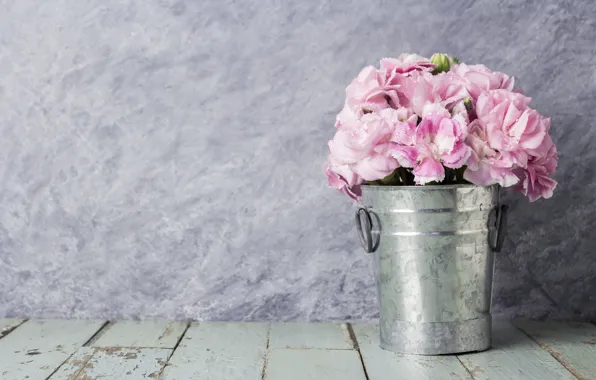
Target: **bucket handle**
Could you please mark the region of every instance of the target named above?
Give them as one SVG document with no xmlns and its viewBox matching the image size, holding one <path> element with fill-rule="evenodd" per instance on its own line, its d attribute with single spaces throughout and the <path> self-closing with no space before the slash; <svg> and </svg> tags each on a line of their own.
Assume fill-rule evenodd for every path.
<svg viewBox="0 0 596 380">
<path fill-rule="evenodd" d="M 356 225 L 360 241 L 366 253 L 372 253 L 374 249 L 372 234 L 372 219 L 369 212 L 364 208 L 359 208 L 356 213 L 355 217 Z"/>
<path fill-rule="evenodd" d="M 363 208 L 359 208 L 355 215 L 356 226 L 361 244 L 367 253 L 372 253 L 375 248 L 372 235 L 372 219 L 367 209 Z M 506 234 L 508 210 L 508 206 L 503 204 L 495 207 L 495 235 L 494 239 L 491 239 L 491 249 L 495 252 L 501 252 Z"/>
<path fill-rule="evenodd" d="M 495 233 L 494 244 L 491 244 L 491 249 L 495 252 L 500 252 L 502 248 L 506 234 L 508 206 L 503 204 L 495 207 L 495 229 L 496 229 Z"/>
</svg>

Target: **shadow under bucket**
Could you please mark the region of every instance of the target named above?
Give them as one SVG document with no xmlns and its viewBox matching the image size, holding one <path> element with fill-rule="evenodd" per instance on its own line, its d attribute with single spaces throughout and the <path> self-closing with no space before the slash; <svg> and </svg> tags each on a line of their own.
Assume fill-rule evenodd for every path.
<svg viewBox="0 0 596 380">
<path fill-rule="evenodd" d="M 380 306 L 380 348 L 399 353 L 435 355 L 487 350 L 491 343 L 491 316 L 490 312 L 494 262 L 494 253 L 499 251 L 503 242 L 507 208 L 499 203 L 499 186 L 482 187 L 471 185 L 446 185 L 442 186 L 363 186 L 362 206 L 356 213 L 356 223 L 361 242 L 367 252 L 374 252 L 376 277 Z"/>
</svg>

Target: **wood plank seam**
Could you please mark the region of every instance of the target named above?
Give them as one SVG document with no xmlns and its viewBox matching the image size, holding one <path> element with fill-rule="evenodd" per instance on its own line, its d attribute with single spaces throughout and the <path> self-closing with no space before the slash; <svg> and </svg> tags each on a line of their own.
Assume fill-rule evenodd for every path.
<svg viewBox="0 0 596 380">
<path fill-rule="evenodd" d="M 357 351 L 360 361 L 361 365 L 363 369 L 366 380 L 370 380 L 370 378 L 366 368 L 362 354 L 360 350 L 360 346 L 359 345 L 351 323 L 346 323 L 346 325 L 348 332 L 350 338 L 352 342 L 353 349 Z"/>
<path fill-rule="evenodd" d="M 536 339 L 530 334 L 518 326 L 514 323 L 511 324 L 520 331 L 537 344 L 540 348 L 544 350 L 556 360 L 568 371 L 575 377 L 579 380 L 591 380 L 586 378 L 581 374 L 577 373 L 575 369 L 561 354 L 552 349 L 549 344 L 540 342 Z"/>
<path fill-rule="evenodd" d="M 101 327 L 90 337 L 88 341 L 83 344 L 83 347 L 88 347 L 100 337 L 107 330 L 107 326 L 112 322 L 108 321 L 105 321 Z"/>
<path fill-rule="evenodd" d="M 21 379 L 25 378 L 38 379 L 45 379 L 50 376 L 78 351 L 86 341 L 100 329 L 105 321 L 89 320 L 76 320 L 70 321 L 55 319 L 31 319 L 0 341 L 0 371 L 3 379 Z"/>
<path fill-rule="evenodd" d="M 105 321 L 101 327 L 82 345 L 82 347 L 86 347 L 93 342 L 109 323 L 109 321 Z M 53 375 L 60 370 L 60 368 L 66 364 L 76 353 L 76 351 L 75 351 L 58 366 L 57 367 L 45 380 L 50 380 Z M 93 355 L 90 356 L 81 368 L 82 369 L 78 371 L 74 377 L 75 380 L 77 377 L 89 360 L 91 360 L 92 357 L 95 353 L 95 349 Z"/>
<path fill-rule="evenodd" d="M 455 355 L 457 359 L 461 365 L 469 375 L 470 377 L 470 379 L 475 379 L 475 377 L 473 374 L 471 369 L 470 369 L 464 364 L 459 355 Z"/>
<path fill-rule="evenodd" d="M 168 357 L 166 362 L 162 367 L 155 375 L 154 379 L 157 380 L 162 379 L 162 376 L 164 371 L 169 364 L 169 362 L 171 358 L 183 339 L 191 325 L 191 322 L 186 322 L 186 326 L 184 330 L 178 339 L 174 347 L 171 351 Z"/>
<path fill-rule="evenodd" d="M 81 373 L 85 370 L 87 365 L 97 351 L 93 348 L 93 354 L 91 354 L 82 364 L 81 362 L 80 368 L 72 377 L 72 379 L 76 380 Z M 65 361 L 52 372 L 45 380 L 51 380 L 52 376 L 58 372 L 62 366 L 63 366 L 76 354 L 76 350 L 72 355 L 68 357 Z"/>
<path fill-rule="evenodd" d="M 271 332 L 271 324 L 269 324 L 267 332 L 266 345 L 263 361 L 263 366 L 261 376 L 261 380 L 266 380 L 266 371 L 268 363 L 269 353 L 270 342 Z"/>
<path fill-rule="evenodd" d="M 0 339 L 4 338 L 6 336 L 15 330 L 23 324 L 29 320 L 27 318 L 16 325 L 5 329 L 0 331 Z"/>
</svg>

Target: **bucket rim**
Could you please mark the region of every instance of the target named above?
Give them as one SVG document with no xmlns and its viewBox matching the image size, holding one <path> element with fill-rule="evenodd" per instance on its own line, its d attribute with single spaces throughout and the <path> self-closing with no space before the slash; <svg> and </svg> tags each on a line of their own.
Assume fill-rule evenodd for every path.
<svg viewBox="0 0 596 380">
<path fill-rule="evenodd" d="M 463 189 L 471 189 L 475 188 L 482 189 L 490 189 L 497 188 L 500 186 L 497 184 L 486 186 L 477 185 L 471 184 L 460 184 L 438 185 L 411 185 L 405 186 L 401 185 L 395 186 L 375 185 L 364 184 L 360 186 L 364 189 L 376 191 L 385 191 L 408 190 L 440 190 Z"/>
</svg>

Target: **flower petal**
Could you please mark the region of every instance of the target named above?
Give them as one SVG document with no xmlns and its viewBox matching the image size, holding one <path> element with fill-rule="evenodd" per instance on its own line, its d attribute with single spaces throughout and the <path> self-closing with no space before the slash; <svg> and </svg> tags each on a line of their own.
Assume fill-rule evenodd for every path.
<svg viewBox="0 0 596 380">
<path fill-rule="evenodd" d="M 444 167 L 442 166 L 440 162 L 431 158 L 425 158 L 414 168 L 413 173 L 415 176 L 415 183 L 422 185 L 434 181 L 439 182 L 443 180 L 445 175 Z"/>
<path fill-rule="evenodd" d="M 415 147 L 398 145 L 396 144 L 391 151 L 391 155 L 398 161 L 399 165 L 403 167 L 412 168 L 416 165 L 418 157 L 418 152 Z"/>
</svg>

